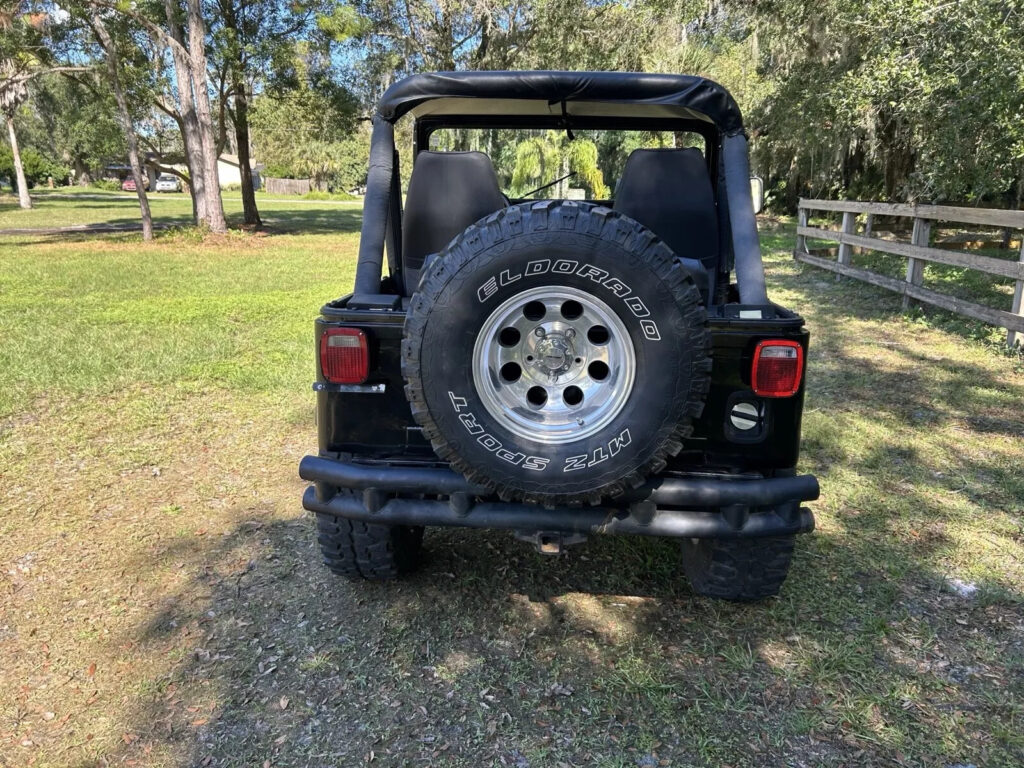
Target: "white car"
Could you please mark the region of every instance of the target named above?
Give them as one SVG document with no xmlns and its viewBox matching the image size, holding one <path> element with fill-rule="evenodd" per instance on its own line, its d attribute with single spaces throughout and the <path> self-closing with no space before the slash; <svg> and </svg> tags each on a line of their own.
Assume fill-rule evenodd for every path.
<svg viewBox="0 0 1024 768">
<path fill-rule="evenodd" d="M 155 192 L 177 192 L 181 191 L 181 185 L 180 180 L 176 176 L 169 174 L 162 174 L 156 179 Z"/>
</svg>

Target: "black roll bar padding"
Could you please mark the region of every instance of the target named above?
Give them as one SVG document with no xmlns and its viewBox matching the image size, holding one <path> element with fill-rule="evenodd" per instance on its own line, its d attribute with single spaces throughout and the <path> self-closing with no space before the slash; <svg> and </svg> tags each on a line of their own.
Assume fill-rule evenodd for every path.
<svg viewBox="0 0 1024 768">
<path fill-rule="evenodd" d="M 750 189 L 750 176 L 747 139 L 741 132 L 726 136 L 723 140 L 723 159 L 729 217 L 732 233 L 736 275 L 741 304 L 766 307 L 769 303 L 767 295 L 756 221 Z"/>
<path fill-rule="evenodd" d="M 739 505 L 755 507 L 776 505 L 794 501 L 812 501 L 818 498 L 820 491 L 816 478 L 810 474 L 791 477 L 755 478 L 655 477 L 623 496 L 626 502 L 649 500 L 659 505 L 688 507 L 713 508 Z M 306 456 L 300 461 L 299 474 L 303 480 L 323 482 L 334 486 L 359 490 L 377 488 L 388 491 L 446 495 L 461 493 L 485 497 L 492 494 L 487 488 L 471 483 L 460 474 L 443 467 L 378 466 L 343 462 L 316 456 Z"/>
<path fill-rule="evenodd" d="M 400 175 L 400 157 L 397 148 L 393 154 L 393 165 L 390 183 L 389 214 L 385 238 L 385 242 L 389 275 L 398 283 L 402 266 L 402 249 L 403 245 L 401 228 L 403 216 Z"/>
<path fill-rule="evenodd" d="M 396 498 L 375 500 L 372 510 L 361 496 L 338 494 L 325 499 L 318 498 L 315 487 L 309 487 L 303 495 L 303 506 L 306 510 L 383 524 L 451 526 L 574 533 L 615 534 L 705 538 L 750 538 L 796 534 L 813 531 L 814 519 L 809 509 L 793 505 L 787 509 L 763 511 L 731 518 L 727 515 L 711 511 L 657 509 L 651 514 L 638 514 L 632 510 L 591 507 L 548 507 L 502 502 L 483 502 L 464 509 L 462 505 L 440 500 Z"/>
<path fill-rule="evenodd" d="M 383 266 L 385 237 L 388 225 L 395 146 L 393 124 L 378 116 L 373 117 L 369 164 L 354 291 L 355 296 L 379 293 Z"/>
</svg>

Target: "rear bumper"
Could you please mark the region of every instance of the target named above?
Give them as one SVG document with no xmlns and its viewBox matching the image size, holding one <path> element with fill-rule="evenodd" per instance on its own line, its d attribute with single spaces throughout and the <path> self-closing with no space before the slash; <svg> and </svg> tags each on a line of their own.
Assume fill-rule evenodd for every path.
<svg viewBox="0 0 1024 768">
<path fill-rule="evenodd" d="M 305 491 L 302 504 L 306 510 L 382 524 L 446 526 L 589 534 L 624 534 L 692 538 L 749 538 L 807 533 L 814 529 L 814 515 L 799 503 L 819 498 L 819 486 L 815 477 L 744 478 L 728 476 L 655 477 L 609 506 L 553 507 L 496 501 L 486 488 L 472 484 L 451 469 L 419 466 L 367 465 L 308 455 L 300 462 L 299 475 L 315 484 Z M 408 498 L 412 495 L 435 498 Z"/>
</svg>

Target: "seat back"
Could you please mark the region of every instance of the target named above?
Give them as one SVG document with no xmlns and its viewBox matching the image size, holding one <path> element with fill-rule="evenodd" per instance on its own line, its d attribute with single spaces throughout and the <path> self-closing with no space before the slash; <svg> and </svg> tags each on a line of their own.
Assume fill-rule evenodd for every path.
<svg viewBox="0 0 1024 768">
<path fill-rule="evenodd" d="M 636 149 L 628 157 L 616 193 L 614 209 L 642 224 L 659 236 L 679 257 L 698 261 L 713 275 L 719 255 L 719 226 L 713 189 L 704 157 L 697 148 L 680 149 Z"/>
<path fill-rule="evenodd" d="M 406 296 L 415 292 L 427 256 L 441 251 L 453 238 L 478 220 L 505 207 L 508 203 L 502 193 L 490 158 L 482 152 L 446 152 L 422 151 L 417 154 L 409 184 L 403 216 L 402 275 Z"/>
</svg>

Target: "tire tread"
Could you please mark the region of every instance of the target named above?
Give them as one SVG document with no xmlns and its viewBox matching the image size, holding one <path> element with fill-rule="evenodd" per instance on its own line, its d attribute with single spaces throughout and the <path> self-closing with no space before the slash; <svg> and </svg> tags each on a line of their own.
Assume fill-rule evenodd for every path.
<svg viewBox="0 0 1024 768">
<path fill-rule="evenodd" d="M 386 580 L 393 579 L 413 569 L 418 561 L 423 529 L 404 526 L 393 526 L 369 523 L 349 519 L 326 513 L 317 513 L 317 538 L 324 563 L 331 572 L 341 576 L 361 578 L 367 580 Z"/>
<path fill-rule="evenodd" d="M 695 593 L 703 596 L 740 602 L 754 601 L 777 595 L 787 577 L 794 550 L 795 536 L 786 536 L 746 539 L 692 539 L 683 541 L 683 567 Z"/>
<path fill-rule="evenodd" d="M 439 457 L 472 482 L 491 488 L 503 500 L 549 504 L 599 504 L 603 498 L 617 496 L 642 484 L 647 477 L 665 468 L 667 457 L 678 453 L 693 430 L 693 421 L 701 415 L 711 381 L 711 339 L 700 292 L 688 271 L 682 267 L 674 253 L 652 232 L 639 223 L 604 206 L 580 202 L 548 200 L 508 207 L 479 221 L 457 236 L 424 270 L 405 321 L 401 360 L 406 395 L 414 418 Z M 641 466 L 598 488 L 578 493 L 529 493 L 508 482 L 497 482 L 465 461 L 453 448 L 439 428 L 427 405 L 422 380 L 420 351 L 429 313 L 450 281 L 485 248 L 523 232 L 540 232 L 558 227 L 592 235 L 606 234 L 625 247 L 633 256 L 648 263 L 672 294 L 681 310 L 686 334 L 696 345 L 688 394 L 678 409 L 679 418 L 662 437 L 660 445 Z"/>
</svg>

